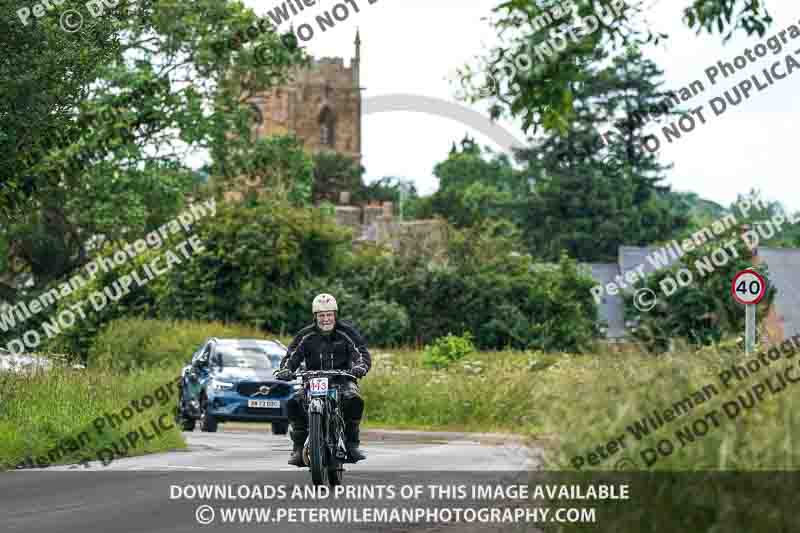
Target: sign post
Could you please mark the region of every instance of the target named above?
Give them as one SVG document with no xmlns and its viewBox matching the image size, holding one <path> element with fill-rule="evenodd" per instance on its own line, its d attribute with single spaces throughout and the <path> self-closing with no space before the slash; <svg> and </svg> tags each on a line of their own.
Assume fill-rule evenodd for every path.
<svg viewBox="0 0 800 533">
<path fill-rule="evenodd" d="M 756 319 L 756 304 L 750 304 L 745 306 L 746 313 L 745 334 L 745 352 L 748 356 L 752 354 L 755 343 Z"/>
<path fill-rule="evenodd" d="M 746 313 L 745 334 L 745 352 L 748 356 L 753 353 L 755 344 L 756 320 L 756 306 L 764 297 L 766 293 L 767 284 L 764 278 L 754 270 L 746 269 L 737 273 L 733 280 L 731 287 L 731 293 L 734 299 L 739 303 L 744 305 Z"/>
</svg>

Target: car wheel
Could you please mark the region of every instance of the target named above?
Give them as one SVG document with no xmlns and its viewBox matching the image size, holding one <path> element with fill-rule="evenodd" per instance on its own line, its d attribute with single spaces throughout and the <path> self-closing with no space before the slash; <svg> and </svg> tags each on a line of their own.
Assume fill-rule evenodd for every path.
<svg viewBox="0 0 800 533">
<path fill-rule="evenodd" d="M 289 422 L 272 422 L 272 434 L 277 435 L 286 435 L 289 430 Z"/>
<path fill-rule="evenodd" d="M 201 402 L 201 408 L 200 427 L 201 431 L 210 432 L 216 432 L 218 427 L 218 422 L 215 416 L 209 412 L 207 400 L 204 396 Z"/>
</svg>

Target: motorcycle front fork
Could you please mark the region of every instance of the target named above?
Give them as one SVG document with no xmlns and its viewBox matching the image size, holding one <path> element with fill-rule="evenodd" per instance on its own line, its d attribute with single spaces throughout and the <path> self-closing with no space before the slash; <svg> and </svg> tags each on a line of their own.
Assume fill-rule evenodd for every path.
<svg viewBox="0 0 800 533">
<path fill-rule="evenodd" d="M 347 452 L 346 444 L 344 439 L 345 431 L 344 421 L 338 409 L 333 409 L 334 424 L 338 436 L 338 440 L 336 444 L 335 455 L 336 458 L 342 461 L 346 460 Z M 310 465 L 310 433 L 306 439 L 303 448 L 303 453 L 305 464 Z"/>
</svg>

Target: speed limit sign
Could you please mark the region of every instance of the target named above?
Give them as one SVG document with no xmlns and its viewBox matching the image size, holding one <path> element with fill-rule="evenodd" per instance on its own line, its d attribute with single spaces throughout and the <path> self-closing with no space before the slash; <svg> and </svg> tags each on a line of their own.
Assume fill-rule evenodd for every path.
<svg viewBox="0 0 800 533">
<path fill-rule="evenodd" d="M 760 274 L 753 270 L 748 269 L 737 273 L 732 282 L 731 291 L 734 299 L 741 304 L 752 305 L 759 303 L 764 297 L 766 293 L 767 285 L 766 281 Z"/>
</svg>

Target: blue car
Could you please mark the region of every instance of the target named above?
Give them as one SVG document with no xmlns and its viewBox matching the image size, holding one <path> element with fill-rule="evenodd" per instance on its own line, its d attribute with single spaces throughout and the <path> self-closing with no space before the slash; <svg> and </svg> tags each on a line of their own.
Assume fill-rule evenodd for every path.
<svg viewBox="0 0 800 533">
<path fill-rule="evenodd" d="M 273 434 L 287 434 L 289 426 L 286 404 L 290 397 L 302 386 L 299 381 L 287 382 L 274 379 L 273 372 L 277 369 L 287 349 L 280 342 L 251 339 L 230 339 L 210 338 L 193 354 L 192 363 L 184 368 L 176 418 L 184 431 L 193 431 L 198 420 L 202 431 L 213 432 L 217 431 L 218 424 L 226 421 L 271 422 Z"/>
</svg>

